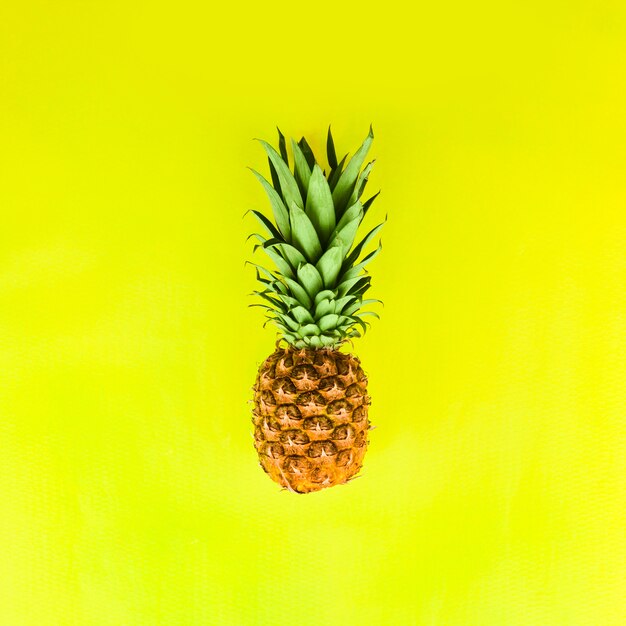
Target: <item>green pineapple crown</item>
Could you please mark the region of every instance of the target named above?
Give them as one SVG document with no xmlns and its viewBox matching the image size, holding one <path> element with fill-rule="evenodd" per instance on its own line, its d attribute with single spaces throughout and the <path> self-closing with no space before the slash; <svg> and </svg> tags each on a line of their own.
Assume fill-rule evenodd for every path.
<svg viewBox="0 0 626 626">
<path fill-rule="evenodd" d="M 273 322 L 287 342 L 297 348 L 337 348 L 341 343 L 366 331 L 368 323 L 364 318 L 378 315 L 362 308 L 381 301 L 363 298 L 370 286 L 371 279 L 364 268 L 382 249 L 380 240 L 376 249 L 362 257 L 363 251 L 382 228 L 383 222 L 370 230 L 357 245 L 353 245 L 360 225 L 379 192 L 362 203 L 361 198 L 374 162 L 363 165 L 373 139 L 371 125 L 369 133 L 359 149 L 346 164 L 348 154 L 338 162 L 330 126 L 327 138 L 328 177 L 317 162 L 312 150 L 304 137 L 298 142 L 291 140 L 294 165 L 291 173 L 285 138 L 278 128 L 279 152 L 265 141 L 259 140 L 267 153 L 272 184 L 256 171 L 251 170 L 264 188 L 270 200 L 274 222 L 258 211 L 251 211 L 267 232 L 265 236 L 258 233 L 250 235 L 258 240 L 253 250 L 262 249 L 276 265 L 273 271 L 255 263 L 257 278 L 263 288 L 252 293 L 263 299 L 263 303 L 250 305 L 266 308 L 268 322 Z"/>
</svg>

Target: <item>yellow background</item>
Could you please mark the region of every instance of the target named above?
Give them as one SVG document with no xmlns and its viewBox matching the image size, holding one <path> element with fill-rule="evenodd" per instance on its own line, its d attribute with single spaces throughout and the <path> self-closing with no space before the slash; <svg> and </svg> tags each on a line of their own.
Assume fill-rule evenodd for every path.
<svg viewBox="0 0 626 626">
<path fill-rule="evenodd" d="M 260 625 L 623 626 L 626 622 L 626 415 L 626 213 L 626 10 L 622 2 L 447 2 L 413 6 L 387 2 L 249 3 L 64 1 L 2 3 L 0 22 L 0 626 L 141 626 Z M 386 301 L 381 320 L 355 347 L 371 380 L 373 433 L 362 477 L 347 486 L 304 497 L 280 491 L 257 466 L 247 403 L 257 366 L 272 349 L 275 336 L 246 294 L 255 286 L 245 236 L 256 227 L 246 208 L 268 208 L 263 191 L 244 166 L 267 170 L 257 136 L 275 141 L 275 123 L 288 135 L 306 135 L 318 151 L 332 122 L 340 154 L 356 148 L 374 123 L 372 191 L 382 188 L 367 225 L 389 214 L 381 254 L 371 266 L 374 296 Z"/>
</svg>

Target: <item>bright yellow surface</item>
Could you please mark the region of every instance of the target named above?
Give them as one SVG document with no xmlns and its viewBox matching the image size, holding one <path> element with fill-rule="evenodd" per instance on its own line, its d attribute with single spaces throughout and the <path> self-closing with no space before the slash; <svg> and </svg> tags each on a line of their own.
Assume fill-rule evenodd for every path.
<svg viewBox="0 0 626 626">
<path fill-rule="evenodd" d="M 623 626 L 626 622 L 626 115 L 626 8 L 622 2 L 433 3 L 415 8 L 393 3 L 260 3 L 68 2 L 3 2 L 0 12 L 0 626 L 408 625 L 475 626 Z M 341 153 L 358 147 L 372 121 L 376 162 L 369 189 L 383 188 L 367 224 L 389 214 L 371 293 L 385 301 L 382 319 L 356 347 L 371 380 L 373 433 L 363 476 L 349 485 L 305 497 L 282 492 L 259 469 L 252 443 L 248 401 L 257 365 L 273 349 L 274 331 L 261 329 L 262 311 L 246 308 L 254 282 L 246 236 L 255 226 L 245 209 L 268 207 L 263 191 L 244 166 L 267 167 L 255 135 L 275 141 L 275 124 L 321 148 L 330 121 Z"/>
</svg>

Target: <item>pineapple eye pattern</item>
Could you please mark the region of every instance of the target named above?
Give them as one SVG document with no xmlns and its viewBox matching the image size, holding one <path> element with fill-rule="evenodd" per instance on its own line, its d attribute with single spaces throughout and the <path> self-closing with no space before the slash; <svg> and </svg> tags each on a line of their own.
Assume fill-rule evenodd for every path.
<svg viewBox="0 0 626 626">
<path fill-rule="evenodd" d="M 315 365 L 299 362 L 307 359 L 306 351 L 294 351 L 291 359 L 292 367 L 286 371 L 287 375 L 271 381 L 265 375 L 265 367 L 271 368 L 271 359 L 262 365 L 257 380 L 257 387 L 261 392 L 265 386 L 271 386 L 275 395 L 279 389 L 296 388 L 295 402 L 284 402 L 276 395 L 274 404 L 260 404 L 253 412 L 255 428 L 254 439 L 262 466 L 266 473 L 285 488 L 298 493 L 305 493 L 348 481 L 358 473 L 367 446 L 368 414 L 368 399 L 364 382 L 356 380 L 357 364 L 356 357 L 349 357 L 347 369 L 355 374 L 346 383 L 339 375 L 322 377 L 318 370 L 313 376 L 309 368 L 326 368 L 326 363 Z M 307 385 L 312 378 L 318 381 L 317 390 L 298 392 L 298 386 Z M 346 398 L 350 389 L 351 399 Z"/>
</svg>

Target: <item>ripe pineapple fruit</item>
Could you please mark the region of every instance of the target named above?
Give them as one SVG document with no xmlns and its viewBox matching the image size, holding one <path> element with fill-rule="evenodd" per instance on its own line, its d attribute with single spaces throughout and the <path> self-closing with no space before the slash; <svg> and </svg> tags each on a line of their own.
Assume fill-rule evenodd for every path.
<svg viewBox="0 0 626 626">
<path fill-rule="evenodd" d="M 274 222 L 256 210 L 252 212 L 268 234 L 252 234 L 259 241 L 254 250 L 262 248 L 276 266 L 272 271 L 254 263 L 262 288 L 254 293 L 265 301 L 260 306 L 266 309 L 268 320 L 276 325 L 287 346 L 279 347 L 260 366 L 254 387 L 254 439 L 261 466 L 275 482 L 294 492 L 307 493 L 346 482 L 358 473 L 367 447 L 368 411 L 367 379 L 357 357 L 340 351 L 340 347 L 367 328 L 366 316 L 377 314 L 362 308 L 380 301 L 363 298 L 371 283 L 363 268 L 381 251 L 381 246 L 361 258 L 362 252 L 383 227 L 382 223 L 370 230 L 357 245 L 353 246 L 359 226 L 378 193 L 361 203 L 361 198 L 373 164 L 363 165 L 373 139 L 372 129 L 359 149 L 346 164 L 347 155 L 338 163 L 330 127 L 327 138 L 328 176 L 322 170 L 306 140 L 292 141 L 294 168 L 290 170 L 285 138 L 279 130 L 279 151 L 261 140 L 268 157 L 272 184 L 256 171 L 252 170 L 269 196 Z"/>
</svg>

